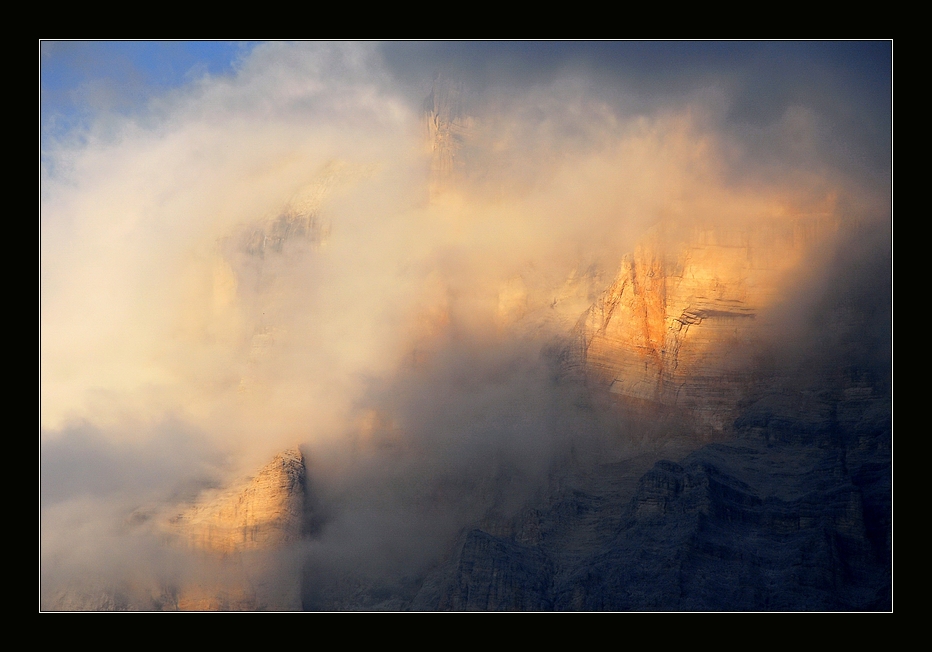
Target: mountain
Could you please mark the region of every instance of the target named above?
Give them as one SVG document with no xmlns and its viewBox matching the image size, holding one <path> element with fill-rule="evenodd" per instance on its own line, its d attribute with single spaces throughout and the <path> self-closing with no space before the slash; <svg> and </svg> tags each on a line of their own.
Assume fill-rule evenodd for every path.
<svg viewBox="0 0 932 652">
<path fill-rule="evenodd" d="M 213 494 L 201 497 L 199 502 L 169 520 L 170 544 L 194 550 L 203 568 L 211 570 L 197 582 L 184 583 L 175 588 L 170 608 L 182 610 L 290 610 L 298 607 L 297 582 L 282 575 L 276 554 L 301 540 L 306 520 L 305 503 L 307 484 L 305 461 L 300 449 L 291 449 L 278 455 L 253 476 Z"/>
<path fill-rule="evenodd" d="M 412 605 L 429 609 L 682 610 L 889 610 L 892 606 L 892 411 L 890 364 L 890 260 L 883 254 L 840 263 L 830 278 L 825 296 L 812 309 L 802 350 L 775 340 L 751 357 L 746 350 L 767 325 L 759 313 L 774 284 L 740 295 L 735 288 L 748 287 L 747 276 L 678 271 L 707 256 L 693 254 L 671 277 L 662 258 L 643 250 L 623 263 L 619 278 L 587 315 L 582 333 L 587 337 L 586 364 L 597 391 L 606 389 L 620 402 L 653 405 L 653 415 L 662 403 L 697 415 L 692 423 L 719 440 L 683 456 L 658 461 L 631 486 L 635 459 L 565 468 L 556 489 L 526 508 L 503 529 L 475 528 L 464 532 L 451 558 L 427 581 Z M 752 261 L 748 247 L 734 247 L 713 257 Z M 788 239 L 777 260 L 792 252 L 800 240 Z M 857 251 L 851 240 L 841 242 L 842 251 Z M 710 297 L 709 278 L 721 292 Z"/>
<path fill-rule="evenodd" d="M 329 569 L 303 551 L 326 539 L 337 523 L 341 504 L 334 496 L 310 496 L 316 481 L 299 449 L 284 451 L 250 477 L 226 487 L 202 493 L 194 503 L 168 517 L 150 517 L 169 548 L 184 552 L 197 569 L 155 589 L 101 588 L 57 596 L 58 609 L 297 610 L 889 610 L 892 606 L 892 383 L 889 354 L 890 302 L 889 258 L 839 263 L 821 300 L 808 299 L 809 323 L 792 326 L 779 312 L 803 300 L 782 284 L 785 261 L 804 258 L 828 227 L 792 221 L 781 230 L 772 226 L 723 236 L 705 229 L 675 243 L 655 237 L 622 261 L 619 274 L 568 335 L 555 372 L 557 382 L 578 383 L 591 403 L 618 415 L 643 438 L 636 448 L 569 449 L 555 456 L 543 482 L 530 493 L 516 491 L 508 470 L 455 489 L 442 474 L 386 485 L 403 500 L 422 504 L 421 518 L 452 496 L 472 501 L 471 515 L 427 563 L 372 572 L 364 559 Z M 771 335 L 775 329 L 807 328 L 804 345 L 794 334 L 785 344 Z M 403 468 L 408 450 L 400 439 L 397 461 Z"/>
<path fill-rule="evenodd" d="M 892 409 L 889 349 L 889 260 L 883 256 L 839 266 L 809 318 L 808 339 L 801 349 L 772 338 L 772 330 L 791 327 L 772 306 L 785 310 L 803 300 L 778 284 L 777 265 L 755 267 L 755 237 L 777 243 L 771 262 L 803 257 L 821 229 L 790 223 L 784 240 L 746 232 L 740 245 L 724 243 L 711 232 L 686 247 L 678 266 L 646 246 L 624 260 L 615 282 L 583 316 L 574 339 L 582 354 L 564 358 L 564 373 L 572 378 L 581 363 L 590 396 L 600 396 L 647 432 L 678 429 L 638 450 L 563 457 L 550 468 L 547 485 L 517 509 L 503 510 L 493 499 L 485 516 L 464 527 L 443 560 L 407 585 L 376 582 L 347 601 L 335 599 L 336 587 L 321 592 L 318 575 L 305 576 L 304 607 L 314 609 L 515 610 L 794 610 L 888 610 L 892 608 Z"/>
<path fill-rule="evenodd" d="M 830 429 L 833 437 L 850 438 L 848 446 L 768 440 L 782 429 L 750 424 L 789 420 L 797 433 L 824 430 L 825 422 L 800 420 L 794 410 L 776 413 L 757 405 L 747 413 L 735 441 L 707 445 L 677 462 L 660 460 L 638 480 L 633 495 L 625 486 L 632 471 L 623 464 L 605 464 L 574 473 L 542 503 L 530 506 L 513 522 L 511 535 L 494 535 L 478 527 L 464 533 L 449 561 L 428 578 L 412 603 L 412 608 L 435 610 L 886 610 L 891 609 L 889 427 L 881 400 L 857 399 L 833 406 L 860 412 L 864 418 L 851 430 Z M 517 533 L 535 531 L 530 538 Z"/>
<path fill-rule="evenodd" d="M 459 268 L 454 248 L 429 263 L 457 271 L 430 277 L 434 290 L 416 309 L 431 317 L 410 339 L 409 368 L 368 381 L 331 451 L 316 441 L 282 452 L 247 478 L 131 514 L 113 540 L 147 545 L 154 573 L 95 580 L 59 591 L 48 600 L 50 608 L 84 610 L 421 610 L 563 611 L 886 610 L 892 609 L 892 260 L 888 234 L 839 218 L 832 205 L 823 210 L 776 211 L 746 219 L 675 215 L 662 218 L 627 252 L 611 250 L 611 271 L 565 257 L 552 270 L 511 264 L 489 272 L 482 289 L 462 300 L 460 311 L 488 318 L 477 344 L 457 329 L 448 304 L 466 291 L 476 266 Z M 226 377 L 242 400 L 302 401 L 308 387 L 290 384 L 297 372 L 266 394 L 264 384 L 282 367 L 263 363 L 276 356 L 289 359 L 288 370 L 331 358 L 301 357 L 275 340 L 312 340 L 313 310 L 296 321 L 312 283 L 292 282 L 291 272 L 326 246 L 330 232 L 324 200 L 336 186 L 374 171 L 333 161 L 278 210 L 245 225 L 217 245 L 214 304 L 227 308 L 218 323 L 242 309 L 244 362 Z M 423 106 L 430 156 L 429 201 L 436 207 L 450 187 L 482 176 L 469 167 L 471 138 L 486 127 L 468 115 L 462 88 L 439 78 Z M 375 272 L 367 267 L 361 285 L 338 288 L 342 327 L 356 319 L 382 326 L 359 298 L 386 289 L 368 282 Z M 306 421 L 287 424 L 316 437 Z M 311 264 L 300 272 L 312 276 L 327 268 Z"/>
<path fill-rule="evenodd" d="M 758 370 L 749 361 L 779 325 L 780 313 L 772 308 L 787 298 L 787 277 L 837 231 L 837 224 L 827 218 L 804 217 L 761 221 L 729 227 L 711 224 L 676 225 L 668 221 L 656 227 L 633 254 L 624 257 L 614 282 L 584 315 L 576 330 L 576 355 L 590 381 L 628 402 L 676 408 L 700 430 L 714 437 L 730 431 L 736 409 L 755 381 Z"/>
<path fill-rule="evenodd" d="M 259 550 L 279 547 L 298 540 L 303 531 L 305 490 L 307 481 L 303 454 L 297 448 L 279 454 L 255 475 L 206 498 L 170 520 L 172 533 L 191 548 L 224 555 L 251 550 Z"/>
<path fill-rule="evenodd" d="M 206 491 L 178 514 L 163 506 L 152 510 L 139 510 L 128 519 L 123 529 L 147 534 L 154 532 L 168 557 L 181 566 L 175 574 L 164 574 L 159 578 L 128 576 L 116 582 L 100 580 L 77 583 L 58 592 L 50 602 L 51 609 L 87 611 L 136 610 L 226 611 L 293 610 L 300 608 L 300 584 L 288 553 L 301 541 L 308 518 L 305 512 L 307 485 L 305 460 L 299 449 L 284 451 L 250 477 L 243 478 L 223 488 Z"/>
</svg>

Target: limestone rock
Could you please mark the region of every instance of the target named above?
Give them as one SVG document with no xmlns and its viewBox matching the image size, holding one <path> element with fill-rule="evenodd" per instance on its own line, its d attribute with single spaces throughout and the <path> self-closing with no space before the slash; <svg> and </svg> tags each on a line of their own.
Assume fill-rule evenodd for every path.
<svg viewBox="0 0 932 652">
<path fill-rule="evenodd" d="M 525 545 L 478 530 L 473 530 L 467 533 L 455 556 L 449 578 L 434 589 L 423 590 L 414 606 L 427 609 L 450 610 L 519 611 L 547 610 L 552 607 L 549 597 L 549 588 L 552 581 L 553 563 L 539 548 Z"/>
<path fill-rule="evenodd" d="M 584 315 L 577 327 L 576 359 L 589 378 L 626 402 L 679 407 L 695 417 L 698 428 L 720 434 L 728 431 L 737 406 L 753 379 L 748 363 L 769 325 L 766 310 L 781 298 L 786 275 L 819 243 L 834 233 L 835 223 L 822 218 L 800 218 L 758 223 L 737 228 L 694 226 L 685 232 L 669 224 L 662 225 L 631 255 L 624 257 L 614 282 Z"/>
<path fill-rule="evenodd" d="M 304 517 L 305 492 L 307 480 L 304 458 L 299 449 L 293 449 L 279 454 L 253 477 L 220 492 L 204 502 L 199 503 L 172 519 L 171 529 L 192 548 L 219 553 L 227 553 L 275 548 L 300 539 Z"/>
<path fill-rule="evenodd" d="M 473 127 L 473 120 L 465 111 L 463 86 L 439 76 L 434 81 L 430 94 L 425 98 L 423 106 L 427 127 L 427 143 L 430 153 L 430 197 L 434 199 L 450 182 L 463 173 L 465 160 L 462 154 L 466 139 Z"/>
<path fill-rule="evenodd" d="M 793 444 L 738 442 L 708 445 L 677 463 L 663 460 L 642 476 L 632 497 L 623 487 L 632 470 L 609 464 L 591 472 L 587 481 L 580 478 L 545 504 L 518 517 L 519 522 L 533 512 L 540 536 L 528 544 L 518 540 L 523 523 L 515 523 L 514 534 L 493 535 L 478 530 L 470 531 L 448 564 L 426 580 L 411 607 L 419 609 L 567 610 L 884 610 L 891 606 L 889 523 L 889 468 L 876 457 L 868 465 L 851 466 L 843 449 Z"/>
<path fill-rule="evenodd" d="M 845 467 L 844 455 L 836 450 L 816 452 L 812 448 L 786 445 L 766 447 L 714 444 L 678 463 L 662 462 L 642 478 L 638 492 L 628 509 L 628 521 L 614 540 L 580 569 L 555 598 L 555 608 L 605 610 L 854 610 L 890 608 L 888 552 L 870 542 L 863 490 Z"/>
</svg>

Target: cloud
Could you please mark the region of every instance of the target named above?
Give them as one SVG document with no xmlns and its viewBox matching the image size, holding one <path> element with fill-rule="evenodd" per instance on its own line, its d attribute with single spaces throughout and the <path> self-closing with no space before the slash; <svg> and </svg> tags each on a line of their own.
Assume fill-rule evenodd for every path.
<svg viewBox="0 0 932 652">
<path fill-rule="evenodd" d="M 148 500 L 169 500 L 192 482 L 253 469 L 287 445 L 305 445 L 330 527 L 304 553 L 319 562 L 341 556 L 383 567 L 435 556 L 456 529 L 494 504 L 515 506 L 542 482 L 552 461 L 572 444 L 610 434 L 617 441 L 644 441 L 605 416 L 559 373 L 560 342 L 614 278 L 621 259 L 661 219 L 683 224 L 740 223 L 822 211 L 840 220 L 873 221 L 889 190 L 883 119 L 883 46 L 838 44 L 858 51 L 872 69 L 842 68 L 835 48 L 747 44 L 741 45 L 535 44 L 270 44 L 257 45 L 230 74 L 198 77 L 154 97 L 136 113 L 102 115 L 79 134 L 45 146 L 41 222 L 41 319 L 43 574 L 59 568 L 57 540 L 72 533 L 89 547 L 107 520 Z M 462 104 L 443 144 L 454 163 L 438 168 L 427 139 L 424 97 L 446 83 Z M 866 84 L 877 93 L 860 113 L 847 104 Z M 793 67 L 810 56 L 817 72 Z M 61 504 L 82 504 L 64 519 Z M 815 84 L 833 78 L 840 91 Z M 779 80 L 771 88 L 754 71 Z"/>
</svg>

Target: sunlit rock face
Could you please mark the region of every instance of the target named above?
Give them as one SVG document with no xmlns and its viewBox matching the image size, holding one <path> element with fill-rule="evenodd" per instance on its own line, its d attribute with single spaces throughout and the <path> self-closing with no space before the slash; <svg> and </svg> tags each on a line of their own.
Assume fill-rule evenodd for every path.
<svg viewBox="0 0 932 652">
<path fill-rule="evenodd" d="M 274 548 L 297 540 L 301 534 L 304 511 L 306 476 L 304 458 L 299 450 L 293 449 L 279 454 L 253 477 L 240 484 L 232 486 L 193 506 L 172 520 L 171 526 L 180 538 L 193 548 L 218 553 L 227 553 Z"/>
<path fill-rule="evenodd" d="M 595 387 L 602 387 L 629 405 L 677 407 L 695 418 L 697 426 L 708 434 L 727 432 L 738 403 L 755 379 L 755 370 L 750 363 L 762 338 L 774 326 L 772 307 L 786 297 L 788 276 L 836 229 L 833 219 L 802 217 L 749 224 L 736 228 L 692 226 L 685 230 L 668 223 L 660 225 L 633 253 L 624 257 L 614 282 L 584 315 L 577 328 L 576 358 Z"/>
<path fill-rule="evenodd" d="M 141 508 L 132 513 L 119 528 L 136 549 L 136 561 L 117 574 L 96 572 L 61 585 L 50 596 L 44 607 L 54 610 L 91 611 L 244 611 L 301 609 L 297 548 L 310 519 L 306 509 L 307 481 L 304 456 L 298 448 L 281 452 L 254 475 L 221 489 L 205 491 L 179 514 L 177 505 Z M 156 573 L 147 565 L 147 553 L 162 561 Z"/>
<path fill-rule="evenodd" d="M 306 521 L 305 502 L 307 481 L 304 457 L 297 448 L 279 454 L 252 477 L 205 497 L 169 522 L 170 542 L 177 547 L 187 547 L 197 560 L 200 572 L 172 591 L 172 598 L 160 607 L 165 609 L 205 611 L 222 610 L 290 610 L 299 608 L 297 575 L 290 567 L 285 549 L 299 541 Z"/>
</svg>

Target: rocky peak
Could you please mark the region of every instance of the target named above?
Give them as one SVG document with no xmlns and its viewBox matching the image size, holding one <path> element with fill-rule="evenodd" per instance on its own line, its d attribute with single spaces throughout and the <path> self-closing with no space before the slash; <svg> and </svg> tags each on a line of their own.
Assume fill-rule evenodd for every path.
<svg viewBox="0 0 932 652">
<path fill-rule="evenodd" d="M 442 77 L 438 76 L 434 81 L 432 88 L 423 105 L 427 127 L 427 141 L 431 157 L 431 181 L 430 194 L 432 198 L 441 191 L 445 184 L 452 180 L 463 168 L 462 148 L 467 137 L 472 128 L 472 120 L 466 113 L 464 106 L 464 93 L 462 85 L 454 83 Z"/>
<path fill-rule="evenodd" d="M 171 529 L 191 547 L 211 552 L 224 553 L 275 548 L 300 538 L 304 514 L 305 492 L 307 482 L 305 462 L 302 452 L 295 448 L 280 453 L 254 476 L 243 480 L 203 500 L 171 520 Z"/>
<path fill-rule="evenodd" d="M 699 429 L 716 434 L 726 431 L 734 417 L 734 411 L 751 381 L 747 363 L 769 325 L 767 309 L 783 298 L 786 274 L 802 263 L 813 246 L 831 236 L 836 227 L 830 220 L 802 217 L 750 224 L 740 228 L 709 225 L 672 235 L 675 227 L 664 223 L 630 255 L 624 257 L 615 280 L 583 316 L 576 329 L 577 359 L 590 381 L 629 403 L 680 408 L 694 416 Z"/>
</svg>

